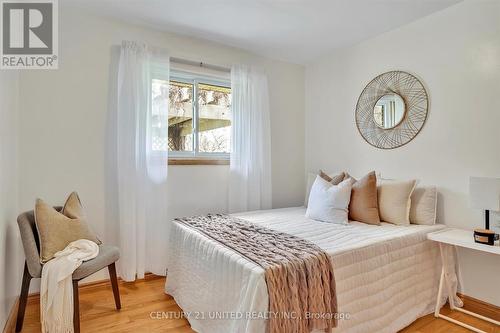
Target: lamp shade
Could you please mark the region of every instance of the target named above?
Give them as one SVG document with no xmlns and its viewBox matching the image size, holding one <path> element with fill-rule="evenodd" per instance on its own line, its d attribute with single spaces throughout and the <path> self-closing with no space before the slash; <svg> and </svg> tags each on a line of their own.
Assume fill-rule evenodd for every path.
<svg viewBox="0 0 500 333">
<path fill-rule="evenodd" d="M 471 207 L 484 210 L 500 211 L 500 178 L 476 177 L 470 177 L 469 190 Z"/>
</svg>

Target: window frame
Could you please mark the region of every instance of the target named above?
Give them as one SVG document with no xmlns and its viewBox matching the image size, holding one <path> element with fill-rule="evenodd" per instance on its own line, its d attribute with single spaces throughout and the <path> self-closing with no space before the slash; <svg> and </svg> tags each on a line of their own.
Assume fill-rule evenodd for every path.
<svg viewBox="0 0 500 333">
<path fill-rule="evenodd" d="M 193 151 L 168 151 L 169 164 L 180 165 L 200 164 L 219 165 L 229 164 L 230 157 L 230 153 L 204 152 L 199 152 L 199 133 L 198 129 L 199 125 L 199 113 L 198 90 L 198 85 L 199 83 L 203 84 L 214 85 L 231 89 L 231 85 L 230 78 L 224 79 L 202 74 L 193 73 L 180 70 L 171 69 L 170 72 L 169 82 L 174 81 L 193 85 L 192 101 L 193 109 Z M 156 79 L 165 80 L 165 76 L 155 71 L 152 76 L 151 80 Z"/>
</svg>

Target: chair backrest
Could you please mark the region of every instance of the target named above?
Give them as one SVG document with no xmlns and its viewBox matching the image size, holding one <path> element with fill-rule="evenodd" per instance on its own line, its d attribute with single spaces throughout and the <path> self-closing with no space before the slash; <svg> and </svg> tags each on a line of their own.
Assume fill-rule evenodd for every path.
<svg viewBox="0 0 500 333">
<path fill-rule="evenodd" d="M 29 273 L 33 278 L 37 278 L 41 277 L 42 268 L 42 264 L 40 262 L 40 247 L 38 234 L 35 221 L 34 212 L 35 211 L 31 210 L 23 213 L 18 216 L 17 220 L 25 255 Z M 61 207 L 53 207 L 59 211 L 63 208 Z"/>
</svg>

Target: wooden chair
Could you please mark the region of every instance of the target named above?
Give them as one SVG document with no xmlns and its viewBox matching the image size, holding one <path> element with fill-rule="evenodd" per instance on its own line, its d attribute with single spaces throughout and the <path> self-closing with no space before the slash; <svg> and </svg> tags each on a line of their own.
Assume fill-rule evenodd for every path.
<svg viewBox="0 0 500 333">
<path fill-rule="evenodd" d="M 21 237 L 26 258 L 24 269 L 18 312 L 16 326 L 16 332 L 20 332 L 22 329 L 31 279 L 41 277 L 42 265 L 40 262 L 39 243 L 38 234 L 35 223 L 34 213 L 32 209 L 19 215 L 17 220 L 20 231 Z M 95 258 L 85 262 L 77 269 L 73 273 L 73 289 L 74 311 L 73 317 L 74 333 L 80 333 L 79 297 L 78 286 L 78 282 L 82 279 L 106 267 L 108 267 L 116 308 L 118 311 L 121 307 L 120 298 L 115 263 L 119 258 L 119 248 L 105 245 L 99 245 L 99 255 Z M 59 211 L 63 208 L 60 207 L 54 207 Z"/>
</svg>

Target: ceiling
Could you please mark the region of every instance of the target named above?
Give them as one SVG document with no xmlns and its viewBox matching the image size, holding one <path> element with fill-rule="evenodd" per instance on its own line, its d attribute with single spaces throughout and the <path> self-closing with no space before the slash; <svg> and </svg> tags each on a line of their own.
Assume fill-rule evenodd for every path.
<svg viewBox="0 0 500 333">
<path fill-rule="evenodd" d="M 457 3 L 462 0 L 162 0 L 64 0 L 65 4 L 69 3 L 79 7 L 94 10 L 106 16 L 111 16 L 168 31 L 209 40 L 247 50 L 264 56 L 301 64 L 307 64 L 331 50 L 355 44 L 408 23 Z"/>
</svg>

